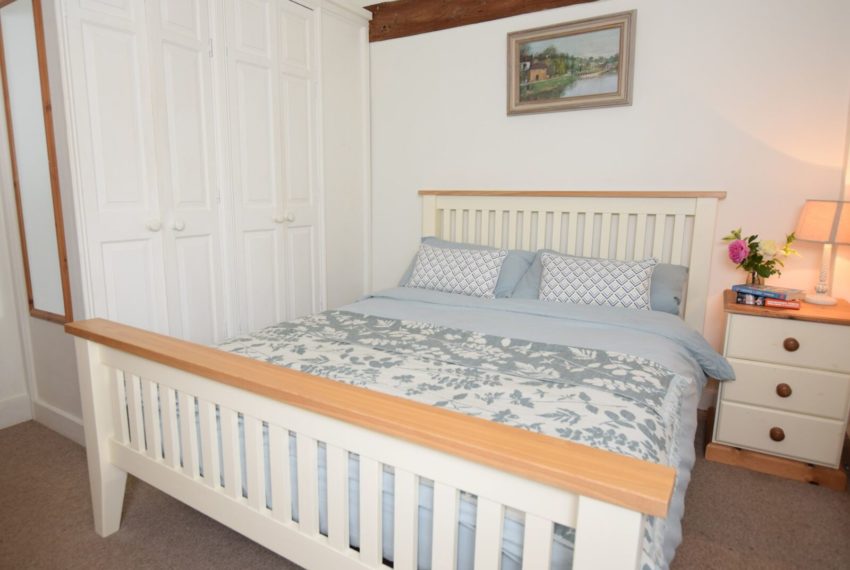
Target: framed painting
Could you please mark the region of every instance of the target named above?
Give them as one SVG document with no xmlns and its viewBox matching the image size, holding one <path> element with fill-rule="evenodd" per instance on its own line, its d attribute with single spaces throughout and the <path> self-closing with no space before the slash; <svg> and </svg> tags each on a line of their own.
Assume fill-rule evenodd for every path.
<svg viewBox="0 0 850 570">
<path fill-rule="evenodd" d="M 534 113 L 631 104 L 636 10 L 511 33 L 508 37 L 508 115 Z"/>
</svg>

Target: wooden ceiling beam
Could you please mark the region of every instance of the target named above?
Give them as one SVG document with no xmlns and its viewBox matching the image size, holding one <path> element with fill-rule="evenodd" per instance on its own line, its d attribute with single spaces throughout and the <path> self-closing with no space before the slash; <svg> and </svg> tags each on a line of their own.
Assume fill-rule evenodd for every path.
<svg viewBox="0 0 850 570">
<path fill-rule="evenodd" d="M 527 13 L 595 1 L 597 0 L 398 0 L 380 3 L 365 7 L 374 14 L 370 26 L 370 41 L 374 42 L 420 34 L 519 15 Z"/>
</svg>

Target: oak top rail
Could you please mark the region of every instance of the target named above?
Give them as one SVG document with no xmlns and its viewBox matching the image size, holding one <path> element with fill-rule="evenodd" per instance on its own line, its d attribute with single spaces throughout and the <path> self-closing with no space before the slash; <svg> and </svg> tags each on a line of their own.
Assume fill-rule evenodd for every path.
<svg viewBox="0 0 850 570">
<path fill-rule="evenodd" d="M 67 333 L 87 340 L 304 409 L 415 443 L 545 484 L 654 516 L 666 517 L 677 474 L 673 468 L 532 432 L 331 380 L 220 350 L 101 319 L 92 319 L 65 324 Z"/>
<path fill-rule="evenodd" d="M 439 190 L 423 189 L 418 192 L 420 196 L 479 196 L 526 197 L 590 197 L 613 198 L 710 198 L 725 199 L 726 191 L 579 191 L 515 190 Z"/>
</svg>

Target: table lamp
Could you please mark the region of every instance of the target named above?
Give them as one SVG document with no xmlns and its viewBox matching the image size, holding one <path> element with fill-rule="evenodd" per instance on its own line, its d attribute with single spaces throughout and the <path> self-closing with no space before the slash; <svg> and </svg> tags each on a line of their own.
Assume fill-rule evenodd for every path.
<svg viewBox="0 0 850 570">
<path fill-rule="evenodd" d="M 807 200 L 800 215 L 795 234 L 796 240 L 823 243 L 823 252 L 822 263 L 819 275 L 819 280 L 815 288 L 815 294 L 806 295 L 806 302 L 823 305 L 836 305 L 836 300 L 829 295 L 829 288 L 828 281 L 831 258 L 832 244 L 850 245 L 850 201 Z"/>
</svg>

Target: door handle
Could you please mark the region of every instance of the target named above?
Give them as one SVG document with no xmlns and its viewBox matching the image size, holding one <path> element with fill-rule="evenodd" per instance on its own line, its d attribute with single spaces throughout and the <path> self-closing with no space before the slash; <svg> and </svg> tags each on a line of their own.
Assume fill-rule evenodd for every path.
<svg viewBox="0 0 850 570">
<path fill-rule="evenodd" d="M 291 212 L 288 212 L 283 215 L 274 216 L 273 221 L 276 223 L 281 224 L 285 222 L 290 223 L 294 222 L 296 219 L 295 215 Z"/>
<path fill-rule="evenodd" d="M 185 221 L 183 220 L 175 220 L 172 225 L 172 227 L 174 230 L 179 232 L 184 230 L 185 228 Z"/>
<path fill-rule="evenodd" d="M 162 225 L 161 220 L 157 219 L 151 219 L 146 222 L 145 226 L 147 230 L 153 232 L 157 232 L 161 229 Z"/>
</svg>

